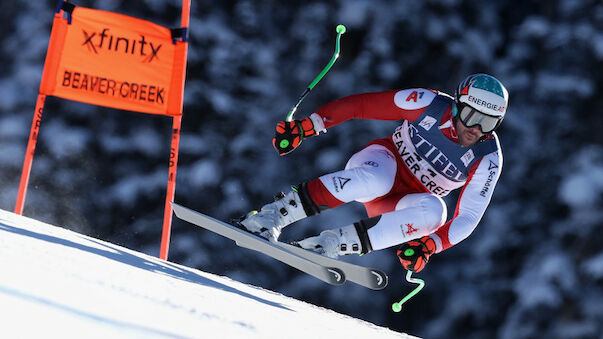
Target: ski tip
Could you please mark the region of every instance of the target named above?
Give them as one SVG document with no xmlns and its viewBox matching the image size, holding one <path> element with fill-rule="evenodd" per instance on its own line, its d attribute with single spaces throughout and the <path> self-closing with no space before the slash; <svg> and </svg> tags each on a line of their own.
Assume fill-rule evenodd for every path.
<svg viewBox="0 0 603 339">
<path fill-rule="evenodd" d="M 179 216 L 179 214 L 182 210 L 184 207 L 172 201 L 170 201 L 171 206 L 173 211 L 176 216 Z"/>
</svg>

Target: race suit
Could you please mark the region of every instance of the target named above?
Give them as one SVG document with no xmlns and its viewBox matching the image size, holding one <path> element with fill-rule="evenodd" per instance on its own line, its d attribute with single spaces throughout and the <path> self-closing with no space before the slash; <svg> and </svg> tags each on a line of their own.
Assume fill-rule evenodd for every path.
<svg viewBox="0 0 603 339">
<path fill-rule="evenodd" d="M 353 95 L 329 103 L 316 111 L 311 117 L 317 129 L 325 130 L 350 119 L 402 120 L 402 124 L 389 137 L 372 141 L 363 149 L 351 157 L 344 170 L 324 175 L 305 184 L 309 195 L 316 205 L 325 208 L 333 208 L 351 201 L 358 201 L 364 204 L 370 221 L 366 223 L 366 232 L 371 250 L 382 249 L 429 235 L 436 243 L 436 252 L 440 252 L 458 243 L 470 235 L 478 224 L 490 201 L 502 168 L 502 155 L 497 135 L 492 133 L 471 147 L 464 147 L 459 144 L 453 121 L 453 110 L 454 100 L 449 96 L 431 89 L 416 88 Z M 453 217 L 446 222 L 446 207 L 442 198 L 457 188 L 462 188 Z"/>
</svg>

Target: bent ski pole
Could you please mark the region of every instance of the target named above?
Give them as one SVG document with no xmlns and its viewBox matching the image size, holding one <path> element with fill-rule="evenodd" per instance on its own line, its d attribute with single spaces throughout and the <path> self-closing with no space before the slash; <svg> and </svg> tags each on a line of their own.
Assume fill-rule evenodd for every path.
<svg viewBox="0 0 603 339">
<path fill-rule="evenodd" d="M 392 310 L 395 312 L 400 312 L 403 304 L 415 295 L 425 286 L 425 282 L 421 279 L 416 278 L 412 278 L 412 271 L 408 270 L 406 276 L 406 280 L 409 282 L 414 283 L 419 285 L 399 302 L 392 304 Z"/>
<path fill-rule="evenodd" d="M 345 26 L 340 24 L 336 28 L 337 35 L 336 40 L 336 44 L 335 51 L 331 59 L 324 69 L 320 73 L 311 83 L 302 94 L 299 98 L 297 102 L 293 107 L 287 114 L 286 121 L 292 121 L 295 113 L 298 107 L 304 99 L 314 87 L 324 76 L 330 69 L 338 57 L 340 49 L 340 36 L 346 32 Z"/>
</svg>

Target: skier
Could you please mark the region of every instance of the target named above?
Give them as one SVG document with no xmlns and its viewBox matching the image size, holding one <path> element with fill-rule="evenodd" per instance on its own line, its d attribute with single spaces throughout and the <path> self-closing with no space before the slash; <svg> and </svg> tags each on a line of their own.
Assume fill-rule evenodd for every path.
<svg viewBox="0 0 603 339">
<path fill-rule="evenodd" d="M 277 241 L 282 229 L 293 222 L 352 201 L 358 201 L 364 204 L 369 218 L 342 227 L 326 230 L 317 235 L 297 242 L 299 246 L 334 258 L 341 255 L 362 254 L 402 244 L 397 253 L 404 268 L 414 272 L 421 272 L 431 255 L 438 253 L 458 243 L 470 235 L 478 224 L 490 201 L 502 167 L 502 155 L 495 129 L 502 123 L 508 104 L 508 92 L 499 80 L 487 74 L 473 74 L 464 79 L 458 86 L 453 97 L 433 89 L 416 88 L 353 95 L 328 103 L 305 119 L 278 122 L 273 143 L 280 155 L 285 155 L 300 145 L 302 141 L 349 119 L 403 120 L 391 137 L 374 140 L 350 158 L 344 169 L 292 187 L 291 192 L 279 194 L 275 201 L 247 214 L 240 223 L 248 230 L 272 241 Z M 442 198 L 457 188 L 462 188 L 453 218 L 447 222 L 447 208 Z"/>
</svg>

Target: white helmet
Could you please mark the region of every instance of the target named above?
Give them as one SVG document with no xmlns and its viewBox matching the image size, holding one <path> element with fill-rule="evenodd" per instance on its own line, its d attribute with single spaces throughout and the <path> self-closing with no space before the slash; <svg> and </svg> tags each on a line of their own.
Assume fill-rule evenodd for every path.
<svg viewBox="0 0 603 339">
<path fill-rule="evenodd" d="M 453 113 L 465 126 L 470 127 L 478 125 L 483 133 L 489 133 L 495 130 L 499 126 L 503 119 L 508 105 L 508 93 L 506 89 L 500 81 L 494 77 L 486 74 L 474 74 L 465 78 L 459 85 L 455 91 L 455 99 L 457 106 Z"/>
</svg>

